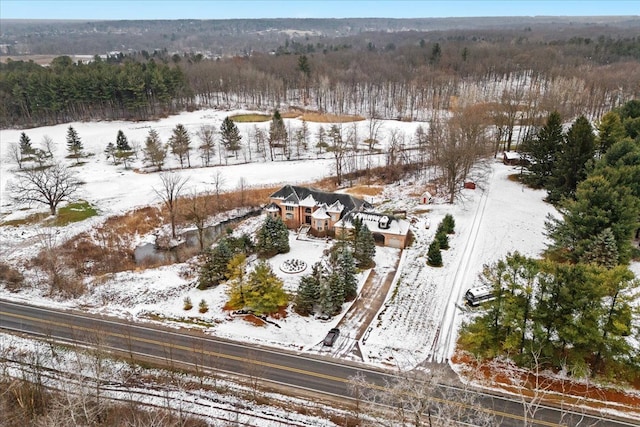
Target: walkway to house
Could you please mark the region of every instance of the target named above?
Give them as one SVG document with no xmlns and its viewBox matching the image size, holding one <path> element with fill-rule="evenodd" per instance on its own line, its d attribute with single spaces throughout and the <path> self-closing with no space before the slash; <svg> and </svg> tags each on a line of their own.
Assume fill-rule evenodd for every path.
<svg viewBox="0 0 640 427">
<path fill-rule="evenodd" d="M 379 273 L 375 268 L 371 271 L 356 300 L 351 306 L 340 321 L 337 326 L 344 333 L 349 332 L 349 346 L 340 347 L 338 353 L 334 356 L 343 356 L 350 355 L 362 361 L 362 356 L 359 345 L 359 341 L 364 337 L 372 322 L 382 306 L 391 287 L 401 257 L 402 251 L 400 251 L 392 268 L 386 268 Z"/>
</svg>

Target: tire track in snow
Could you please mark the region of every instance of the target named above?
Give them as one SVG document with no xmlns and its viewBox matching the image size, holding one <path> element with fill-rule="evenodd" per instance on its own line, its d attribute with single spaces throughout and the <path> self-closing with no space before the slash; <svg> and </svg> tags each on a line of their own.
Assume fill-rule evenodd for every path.
<svg viewBox="0 0 640 427">
<path fill-rule="evenodd" d="M 455 344 L 454 335 L 458 308 L 455 306 L 461 299 L 463 291 L 467 288 L 463 284 L 470 283 L 468 279 L 472 256 L 473 256 L 479 232 L 487 205 L 491 179 L 494 173 L 493 170 L 487 181 L 489 184 L 481 196 L 481 199 L 476 210 L 469 235 L 457 269 L 455 274 L 443 317 L 442 321 L 436 335 L 430 356 L 427 360 L 433 362 L 441 363 L 448 361 L 449 355 L 453 350 Z"/>
</svg>

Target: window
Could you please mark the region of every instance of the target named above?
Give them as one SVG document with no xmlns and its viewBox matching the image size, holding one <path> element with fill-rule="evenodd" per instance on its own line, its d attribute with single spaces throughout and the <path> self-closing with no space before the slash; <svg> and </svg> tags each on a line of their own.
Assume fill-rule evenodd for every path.
<svg viewBox="0 0 640 427">
<path fill-rule="evenodd" d="M 292 220 L 293 218 L 293 214 L 289 213 L 286 213 L 285 218 L 288 220 Z"/>
<path fill-rule="evenodd" d="M 286 206 L 286 211 L 293 211 L 294 209 L 294 207 L 292 206 Z"/>
<path fill-rule="evenodd" d="M 311 208 L 307 207 L 306 209 L 305 207 L 305 213 L 311 213 Z"/>
</svg>

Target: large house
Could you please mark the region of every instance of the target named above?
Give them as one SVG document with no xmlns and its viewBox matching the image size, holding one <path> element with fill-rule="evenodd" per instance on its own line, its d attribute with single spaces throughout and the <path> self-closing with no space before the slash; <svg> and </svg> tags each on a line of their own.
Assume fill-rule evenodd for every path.
<svg viewBox="0 0 640 427">
<path fill-rule="evenodd" d="M 372 232 L 377 242 L 384 245 L 402 248 L 406 246 L 409 227 L 408 222 L 400 219 L 372 212 L 373 207 L 370 203 L 347 194 L 326 192 L 306 187 L 287 185 L 270 195 L 270 203 L 264 208 L 268 215 L 281 217 L 288 228 L 303 231 L 317 237 L 335 236 L 337 231 L 349 232 L 354 217 L 361 218 Z"/>
</svg>

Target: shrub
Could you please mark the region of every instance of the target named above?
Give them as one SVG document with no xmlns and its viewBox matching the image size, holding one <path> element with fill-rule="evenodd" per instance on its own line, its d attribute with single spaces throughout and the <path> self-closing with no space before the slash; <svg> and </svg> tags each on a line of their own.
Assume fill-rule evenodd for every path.
<svg viewBox="0 0 640 427">
<path fill-rule="evenodd" d="M 191 310 L 193 307 L 192 301 L 191 301 L 190 297 L 185 297 L 184 299 L 184 303 L 183 307 L 185 311 Z"/>
<path fill-rule="evenodd" d="M 208 305 L 204 299 L 202 299 L 199 304 L 199 312 L 201 313 L 205 313 L 207 312 L 209 308 Z"/>
<path fill-rule="evenodd" d="M 439 267 L 443 266 L 441 253 L 438 239 L 434 239 L 430 245 L 428 250 L 427 259 L 427 265 L 435 267 Z"/>
<path fill-rule="evenodd" d="M 441 223 L 442 229 L 442 230 L 446 232 L 446 234 L 453 234 L 455 231 L 455 221 L 452 215 L 450 214 L 446 214 Z"/>
</svg>

